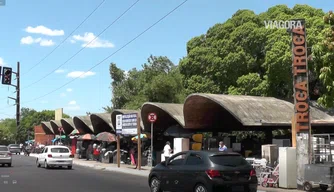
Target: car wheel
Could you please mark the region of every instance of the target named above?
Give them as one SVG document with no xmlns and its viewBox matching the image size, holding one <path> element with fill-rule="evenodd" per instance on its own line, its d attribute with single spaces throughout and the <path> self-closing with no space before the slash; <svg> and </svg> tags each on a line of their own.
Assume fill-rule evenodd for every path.
<svg viewBox="0 0 334 192">
<path fill-rule="evenodd" d="M 36 163 L 37 167 L 41 167 L 40 163 L 38 163 L 38 159 L 37 158 Z"/>
<path fill-rule="evenodd" d="M 160 187 L 160 183 L 161 184 L 159 179 L 155 177 L 154 176 L 151 180 L 150 184 L 150 188 L 151 192 L 160 192 L 162 191 Z"/>
<path fill-rule="evenodd" d="M 307 182 L 305 182 L 304 185 L 304 190 L 307 191 L 312 191 L 312 187 L 313 188 L 311 183 Z"/>
<path fill-rule="evenodd" d="M 49 164 L 48 166 L 47 161 L 45 161 L 44 164 L 44 168 L 49 169 Z"/>
<path fill-rule="evenodd" d="M 10 162 L 8 165 L 7 163 L 8 167 L 9 167 L 13 166 L 12 165 Z"/>
<path fill-rule="evenodd" d="M 194 190 L 194 192 L 207 192 L 207 191 L 206 187 L 202 184 L 197 184 Z"/>
<path fill-rule="evenodd" d="M 72 169 L 72 166 L 67 166 L 68 169 Z"/>
</svg>

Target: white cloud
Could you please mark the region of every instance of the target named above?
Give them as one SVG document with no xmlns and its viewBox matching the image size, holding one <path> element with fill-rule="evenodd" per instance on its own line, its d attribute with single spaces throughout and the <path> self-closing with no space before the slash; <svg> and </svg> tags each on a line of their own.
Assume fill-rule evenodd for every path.
<svg viewBox="0 0 334 192">
<path fill-rule="evenodd" d="M 75 100 L 73 100 L 69 102 L 68 105 L 64 108 L 67 110 L 73 111 L 77 111 L 81 109 L 79 105 L 78 106 Z"/>
<path fill-rule="evenodd" d="M 72 92 L 73 90 L 71 88 L 67 88 L 66 91 L 68 92 Z"/>
<path fill-rule="evenodd" d="M 24 44 L 28 45 L 36 43 L 39 43 L 41 47 L 42 46 L 52 46 L 56 43 L 52 41 L 54 40 L 51 40 L 39 38 L 34 39 L 33 37 L 29 36 L 21 38 L 20 42 L 22 43 L 20 44 Z"/>
<path fill-rule="evenodd" d="M 90 71 L 85 72 L 83 71 L 74 71 L 69 73 L 68 72 L 67 77 L 76 78 L 84 78 L 95 75 L 97 73 Z"/>
<path fill-rule="evenodd" d="M 40 26 L 33 27 L 29 26 L 24 30 L 29 33 L 40 34 L 50 36 L 63 36 L 64 34 L 64 30 L 53 30 L 44 26 L 40 25 Z"/>
<path fill-rule="evenodd" d="M 69 102 L 69 105 L 76 105 L 76 101 L 74 100 L 73 100 Z"/>
<path fill-rule="evenodd" d="M 73 111 L 79 111 L 81 109 L 79 105 L 72 105 L 64 107 L 66 109 L 64 110 Z"/>
<path fill-rule="evenodd" d="M 95 48 L 110 48 L 114 47 L 114 44 L 106 40 L 103 40 L 99 38 L 95 38 L 97 37 L 92 33 L 90 32 L 86 32 L 83 36 L 79 35 L 74 35 L 73 37 L 73 41 L 70 42 L 75 43 L 75 41 L 79 41 L 83 42 L 82 47 Z"/>
<path fill-rule="evenodd" d="M 65 97 L 67 95 L 65 93 L 61 93 L 60 96 L 61 97 Z"/>
<path fill-rule="evenodd" d="M 69 41 L 73 44 L 77 42 L 76 41 L 72 39 Z"/>
<path fill-rule="evenodd" d="M 43 100 L 42 99 L 41 103 L 45 104 L 49 102 L 45 100 Z"/>
<path fill-rule="evenodd" d="M 59 69 L 54 72 L 56 73 L 64 73 L 66 71 L 62 69 Z"/>
</svg>

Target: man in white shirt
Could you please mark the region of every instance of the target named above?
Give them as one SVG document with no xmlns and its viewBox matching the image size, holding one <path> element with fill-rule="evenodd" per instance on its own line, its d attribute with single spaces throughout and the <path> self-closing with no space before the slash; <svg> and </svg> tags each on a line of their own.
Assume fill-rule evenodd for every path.
<svg viewBox="0 0 334 192">
<path fill-rule="evenodd" d="M 167 161 L 170 156 L 172 152 L 172 150 L 170 146 L 170 142 L 168 141 L 167 140 L 165 147 L 164 145 L 164 148 L 163 152 L 165 157 L 165 161 Z"/>
</svg>

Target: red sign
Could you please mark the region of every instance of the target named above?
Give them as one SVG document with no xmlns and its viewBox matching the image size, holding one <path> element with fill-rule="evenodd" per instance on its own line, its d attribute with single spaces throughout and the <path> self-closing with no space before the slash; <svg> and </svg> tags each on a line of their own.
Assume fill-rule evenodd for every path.
<svg viewBox="0 0 334 192">
<path fill-rule="evenodd" d="M 157 119 L 157 115 L 154 113 L 150 113 L 148 116 L 148 121 L 152 123 L 154 123 Z"/>
</svg>

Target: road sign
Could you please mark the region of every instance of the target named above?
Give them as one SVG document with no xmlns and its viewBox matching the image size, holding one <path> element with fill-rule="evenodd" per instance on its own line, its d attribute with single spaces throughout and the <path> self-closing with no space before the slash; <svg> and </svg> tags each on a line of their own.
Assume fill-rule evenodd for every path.
<svg viewBox="0 0 334 192">
<path fill-rule="evenodd" d="M 157 119 L 157 115 L 154 113 L 150 113 L 148 116 L 148 121 L 152 123 L 154 123 Z"/>
<path fill-rule="evenodd" d="M 136 135 L 137 133 L 137 113 L 132 113 L 130 114 L 123 114 L 122 117 L 122 135 Z"/>
</svg>

